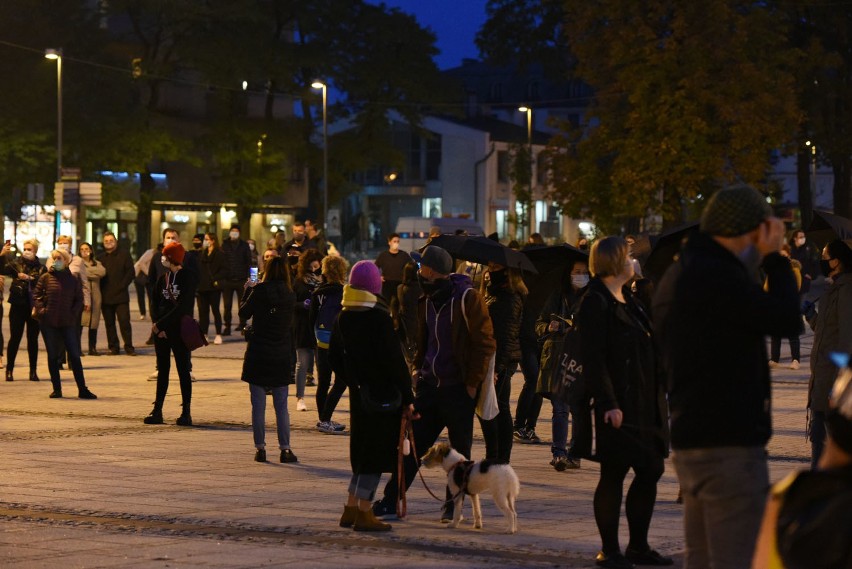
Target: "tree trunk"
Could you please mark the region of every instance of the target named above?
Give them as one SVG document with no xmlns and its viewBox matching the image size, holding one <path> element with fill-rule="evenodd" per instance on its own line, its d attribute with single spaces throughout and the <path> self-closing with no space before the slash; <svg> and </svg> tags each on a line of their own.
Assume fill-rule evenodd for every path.
<svg viewBox="0 0 852 569">
<path fill-rule="evenodd" d="M 798 195 L 798 202 L 801 218 L 801 228 L 805 229 L 809 227 L 813 216 L 813 195 L 811 185 L 813 181 L 811 177 L 812 159 L 810 147 L 803 147 L 797 154 L 797 173 Z"/>
<path fill-rule="evenodd" d="M 151 245 L 151 222 L 152 204 L 156 185 L 150 172 L 147 171 L 140 174 L 140 199 L 137 211 L 137 255 L 145 252 Z"/>
</svg>

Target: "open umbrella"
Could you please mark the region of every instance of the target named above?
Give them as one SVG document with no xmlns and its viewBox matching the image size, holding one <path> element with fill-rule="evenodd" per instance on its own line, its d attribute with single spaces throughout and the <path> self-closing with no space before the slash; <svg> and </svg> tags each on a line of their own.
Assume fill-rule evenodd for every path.
<svg viewBox="0 0 852 569">
<path fill-rule="evenodd" d="M 440 235 L 431 239 L 430 246 L 436 246 L 444 249 L 456 258 L 481 264 L 486 264 L 490 262 L 497 263 L 506 267 L 518 269 L 533 273 L 537 272 L 536 268 L 524 254 L 485 237 L 479 236 Z"/>
<path fill-rule="evenodd" d="M 852 239 L 852 220 L 830 213 L 822 211 L 814 210 L 812 222 L 806 232 L 812 241 L 821 248 L 831 241 L 838 238 L 844 240 Z"/>
<path fill-rule="evenodd" d="M 671 229 L 652 239 L 652 247 L 651 251 L 642 267 L 644 276 L 655 283 L 659 283 L 665 272 L 675 260 L 680 251 L 684 239 L 698 230 L 699 222 L 690 222 Z"/>
<path fill-rule="evenodd" d="M 566 244 L 554 246 L 524 249 L 522 253 L 527 256 L 537 270 L 537 274 L 524 274 L 524 281 L 530 291 L 526 301 L 526 310 L 531 310 L 536 314 L 541 311 L 545 303 L 552 293 L 562 287 L 566 273 L 570 271 L 575 261 L 582 261 L 588 263 L 588 252 L 580 250 L 572 246 Z"/>
</svg>

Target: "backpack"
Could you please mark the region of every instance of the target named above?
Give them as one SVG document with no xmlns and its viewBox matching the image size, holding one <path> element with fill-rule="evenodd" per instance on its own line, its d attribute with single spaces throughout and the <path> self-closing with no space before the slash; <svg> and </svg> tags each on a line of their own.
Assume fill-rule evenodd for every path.
<svg viewBox="0 0 852 569">
<path fill-rule="evenodd" d="M 314 294 L 313 302 L 317 303 L 318 308 L 314 325 L 314 331 L 318 347 L 324 349 L 328 349 L 334 323 L 341 310 L 342 294 L 342 289 L 330 289 L 326 290 L 324 286 Z"/>
</svg>

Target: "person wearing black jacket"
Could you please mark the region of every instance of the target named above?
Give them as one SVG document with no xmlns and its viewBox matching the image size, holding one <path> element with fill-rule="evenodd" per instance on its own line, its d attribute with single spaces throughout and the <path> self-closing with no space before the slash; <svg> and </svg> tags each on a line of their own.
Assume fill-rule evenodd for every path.
<svg viewBox="0 0 852 569">
<path fill-rule="evenodd" d="M 3 274 L 12 277 L 8 301 L 10 305 L 9 316 L 10 335 L 7 352 L 6 373 L 6 381 L 14 381 L 13 372 L 20 343 L 26 326 L 30 373 L 28 378 L 32 381 L 40 381 L 36 371 L 38 359 L 39 322 L 32 318 L 33 291 L 38 280 L 46 269 L 36 256 L 38 242 L 33 238 L 22 243 L 22 256 L 10 261 L 7 256 L 9 246 L 4 246 L 0 259 Z"/>
<path fill-rule="evenodd" d="M 266 265 L 263 280 L 257 284 L 247 280 L 239 311 L 240 317 L 252 321 L 245 354 L 241 379 L 249 384 L 252 410 L 252 425 L 256 450 L 255 461 L 266 462 L 265 428 L 265 416 L 267 392 L 271 392 L 275 412 L 281 463 L 296 463 L 297 459 L 290 446 L 290 424 L 287 403 L 289 385 L 294 381 L 290 372 L 291 366 L 292 323 L 295 295 L 291 286 L 288 267 L 282 258 L 274 258 Z"/>
<path fill-rule="evenodd" d="M 511 269 L 495 263 L 489 263 L 489 281 L 485 291 L 485 300 L 494 328 L 494 337 L 496 341 L 495 364 L 495 379 L 487 378 L 486 381 L 494 381 L 499 413 L 493 419 L 487 420 L 479 419 L 486 445 L 486 459 L 501 464 L 509 464 L 513 441 L 513 425 L 510 406 L 511 379 L 521 359 L 521 348 L 519 339 L 521 320 L 525 297 L 528 292 L 518 269 Z"/>
<path fill-rule="evenodd" d="M 653 315 L 668 379 L 673 461 L 682 489 L 686 546 L 685 566 L 694 567 L 749 567 L 769 485 L 766 446 L 771 434 L 771 388 L 766 345 L 766 335 L 792 336 L 801 332 L 797 285 L 789 260 L 779 253 L 784 238 L 784 222 L 774 217 L 763 195 L 749 186 L 734 186 L 720 190 L 711 197 L 701 217 L 700 231 L 689 237 L 676 264 L 672 265 L 662 279 L 654 297 Z M 760 267 L 766 275 L 768 289 L 764 290 L 757 273 Z"/>
<path fill-rule="evenodd" d="M 239 299 L 242 294 L 244 285 L 249 276 L 252 259 L 252 253 L 246 241 L 240 239 L 240 225 L 232 224 L 229 233 L 229 239 L 224 240 L 221 249 L 227 260 L 228 277 L 221 285 L 223 298 L 224 320 L 224 328 L 222 335 L 228 337 L 231 333 L 232 311 L 234 294 Z M 236 331 L 240 333 L 245 327 L 246 321 L 240 318 Z"/>
<path fill-rule="evenodd" d="M 135 276 L 134 264 L 128 252 L 118 247 L 117 240 L 114 233 L 107 231 L 103 237 L 104 252 L 98 258 L 106 270 L 106 276 L 102 278 L 100 283 L 102 295 L 102 314 L 106 329 L 108 345 L 110 355 L 119 355 L 120 347 L 116 326 L 117 317 L 126 354 L 132 356 L 136 355 L 132 340 L 129 304 L 130 299 L 128 289 Z"/>
<path fill-rule="evenodd" d="M 145 424 L 160 424 L 164 422 L 162 411 L 169 384 L 170 360 L 173 353 L 179 378 L 182 402 L 182 412 L 175 424 L 182 426 L 192 426 L 190 410 L 192 390 L 190 371 L 190 352 L 182 340 L 181 331 L 181 317 L 192 315 L 198 277 L 195 271 L 183 269 L 185 250 L 179 243 L 173 242 L 163 248 L 161 262 L 168 270 L 159 280 L 152 298 L 152 333 L 155 337 L 156 362 L 158 375 L 154 407 L 149 416 L 144 419 Z"/>
<path fill-rule="evenodd" d="M 199 323 L 205 336 L 209 329 L 210 313 L 212 309 L 214 319 L 215 333 L 214 344 L 222 344 L 222 319 L 220 309 L 220 302 L 222 286 L 228 277 L 227 260 L 219 246 L 217 237 L 212 233 L 204 234 L 203 247 L 203 252 L 200 257 L 200 269 L 198 289 L 198 301 Z"/>
<path fill-rule="evenodd" d="M 656 499 L 657 483 L 664 471 L 664 459 L 668 453 L 667 411 L 664 380 L 653 343 L 650 320 L 641 304 L 633 297 L 627 284 L 633 278 L 634 268 L 626 241 L 619 237 L 607 237 L 594 242 L 590 257 L 590 269 L 594 276 L 581 302 L 575 323 L 578 327 L 584 379 L 590 396 L 594 399 L 595 429 L 595 455 L 591 454 L 591 440 L 578 433 L 575 443 L 578 454 L 600 462 L 600 476 L 594 497 L 594 515 L 602 541 L 602 549 L 595 560 L 598 566 L 614 569 L 630 569 L 634 565 L 670 565 L 674 562 L 658 553 L 648 544 L 648 533 Z M 631 468 L 635 474 L 627 494 L 625 511 L 629 529 L 629 542 L 623 555 L 619 546 L 618 530 L 625 477 Z"/>
</svg>

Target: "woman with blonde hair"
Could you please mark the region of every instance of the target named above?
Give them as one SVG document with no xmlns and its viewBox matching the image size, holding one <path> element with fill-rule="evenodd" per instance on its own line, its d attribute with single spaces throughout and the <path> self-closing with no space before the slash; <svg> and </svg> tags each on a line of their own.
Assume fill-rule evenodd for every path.
<svg viewBox="0 0 852 569">
<path fill-rule="evenodd" d="M 6 381 L 14 381 L 13 373 L 20 344 L 26 327 L 30 373 L 29 377 L 30 381 L 40 381 L 36 371 L 39 351 L 38 347 L 40 328 L 39 322 L 32 317 L 33 291 L 39 278 L 45 273 L 46 269 L 36 255 L 39 244 L 34 238 L 23 242 L 21 256 L 10 261 L 7 256 L 12 247 L 6 244 L 0 252 L 0 261 L 4 275 L 13 277 L 8 300 L 10 306 L 9 313 L 10 339 L 8 343 L 6 369 Z"/>
</svg>

